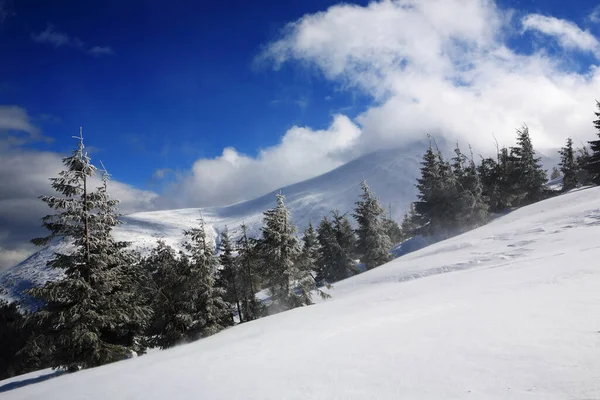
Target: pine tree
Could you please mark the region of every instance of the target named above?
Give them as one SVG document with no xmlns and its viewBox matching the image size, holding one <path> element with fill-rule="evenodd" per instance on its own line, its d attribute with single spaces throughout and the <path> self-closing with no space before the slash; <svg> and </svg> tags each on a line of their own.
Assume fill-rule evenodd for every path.
<svg viewBox="0 0 600 400">
<path fill-rule="evenodd" d="M 415 209 L 419 217 L 417 224 L 422 227 L 425 234 L 447 234 L 449 230 L 453 229 L 455 225 L 457 189 L 456 186 L 456 179 L 454 178 L 450 164 L 445 161 L 440 151 L 434 152 L 432 146 L 430 145 L 423 158 L 421 170 L 421 177 L 417 179 L 418 200 L 415 204 Z"/>
<path fill-rule="evenodd" d="M 518 195 L 522 199 L 519 203 L 529 204 L 529 203 L 541 200 L 544 196 L 546 191 L 545 187 L 547 180 L 546 174 L 540 163 L 541 158 L 535 156 L 535 152 L 532 144 L 527 126 L 523 126 L 522 128 L 517 130 L 517 146 L 511 149 L 511 155 L 514 159 L 515 167 L 515 175 L 513 179 L 517 184 Z"/>
<path fill-rule="evenodd" d="M 40 367 L 39 363 L 34 360 L 28 359 L 27 355 L 21 354 L 29 338 L 32 334 L 26 325 L 26 319 L 20 311 L 16 302 L 9 303 L 4 300 L 0 299 L 0 380 L 25 373 Z"/>
<path fill-rule="evenodd" d="M 258 289 L 258 274 L 256 269 L 257 259 L 257 250 L 254 242 L 249 239 L 246 224 L 241 224 L 241 234 L 236 244 L 236 247 L 238 255 L 235 260 L 239 274 L 239 289 L 243 310 L 244 320 L 249 321 L 258 318 L 262 312 L 260 302 L 257 300 L 255 295 Z"/>
<path fill-rule="evenodd" d="M 152 300 L 153 317 L 147 331 L 148 345 L 152 347 L 159 347 L 163 349 L 195 339 L 198 328 L 198 321 L 196 309 L 196 303 L 198 296 L 197 282 L 192 271 L 189 258 L 184 254 L 177 255 L 174 249 L 159 239 L 157 245 L 143 263 L 151 278 L 147 295 Z"/>
<path fill-rule="evenodd" d="M 244 319 L 241 306 L 240 293 L 238 288 L 240 278 L 238 270 L 238 265 L 233 254 L 233 245 L 230 239 L 227 227 L 221 234 L 220 253 L 221 269 L 219 275 L 220 286 L 225 289 L 225 295 L 224 300 L 230 304 L 235 306 L 239 320 L 243 323 Z"/>
<path fill-rule="evenodd" d="M 317 269 L 316 280 L 321 284 L 325 283 L 328 284 L 339 280 L 336 273 L 336 263 L 337 255 L 339 252 L 339 246 L 333 224 L 329 221 L 327 217 L 323 217 L 318 227 L 317 234 L 317 239 L 319 244 L 317 260 Z"/>
<path fill-rule="evenodd" d="M 357 223 L 358 227 L 356 231 L 357 237 L 357 252 L 359 253 L 361 261 L 367 269 L 372 269 L 391 260 L 390 252 L 392 245 L 390 239 L 386 234 L 382 220 L 384 214 L 384 210 L 380 205 L 378 200 L 370 189 L 365 179 L 361 183 L 362 193 L 357 201 L 353 216 Z"/>
<path fill-rule="evenodd" d="M 215 282 L 215 278 L 219 264 L 219 260 L 216 255 L 214 247 L 212 243 L 207 237 L 204 220 L 201 216 L 199 227 L 183 231 L 187 239 L 185 247 L 189 254 L 190 264 L 194 280 L 197 284 L 198 295 L 196 301 L 196 308 L 197 332 L 199 337 L 204 337 L 213 335 L 232 323 L 230 310 L 223 299 L 225 291 L 217 286 Z"/>
<path fill-rule="evenodd" d="M 596 184 L 600 184 L 600 102 L 596 101 L 596 103 L 598 110 L 595 114 L 597 119 L 593 121 L 594 126 L 598 132 L 597 132 L 599 139 L 589 142 L 591 153 L 587 161 L 585 168 L 589 175 L 591 181 Z"/>
<path fill-rule="evenodd" d="M 102 183 L 90 196 L 90 203 L 95 205 L 95 213 L 89 215 L 89 222 L 90 242 L 93 249 L 92 258 L 107 277 L 111 279 L 112 289 L 111 301 L 115 312 L 122 312 L 124 320 L 122 324 L 103 329 L 103 334 L 110 342 L 122 345 L 136 352 L 142 352 L 146 349 L 139 345 L 139 340 L 149 320 L 151 309 L 145 305 L 141 289 L 148 282 L 143 282 L 146 276 L 140 262 L 140 257 L 137 252 L 129 249 L 130 243 L 114 240 L 111 233 L 114 228 L 121 224 L 121 215 L 118 210 L 119 201 L 111 198 L 108 189 L 110 176 L 102 163 L 103 168 Z"/>
<path fill-rule="evenodd" d="M 316 274 L 319 268 L 317 264 L 319 256 L 319 246 L 318 235 L 311 222 L 309 222 L 309 226 L 304 232 L 302 239 L 302 254 L 301 258 L 306 265 L 305 266 L 306 268 Z"/>
<path fill-rule="evenodd" d="M 573 148 L 573 143 L 571 138 L 568 138 L 565 147 L 561 148 L 559 152 L 561 157 L 560 166 L 560 170 L 563 176 L 563 191 L 567 191 L 572 189 L 578 186 L 577 177 L 577 167 L 575 158 L 575 154 Z"/>
<path fill-rule="evenodd" d="M 284 310 L 312 303 L 311 296 L 311 290 L 317 290 L 316 285 L 310 270 L 299 261 L 301 254 L 301 248 L 299 240 L 295 237 L 296 227 L 291 223 L 289 214 L 284 202 L 284 196 L 280 194 L 277 197 L 277 206 L 265 212 L 260 245 L 260 252 L 265 282 L 270 291 L 273 304 L 270 308 L 275 311 Z"/>
<path fill-rule="evenodd" d="M 584 144 L 582 147 L 577 149 L 575 162 L 576 166 L 576 171 L 577 182 L 582 185 L 590 184 L 590 176 L 589 172 L 587 168 L 589 163 L 590 156 L 588 148 Z"/>
<path fill-rule="evenodd" d="M 518 189 L 518 179 L 515 166 L 516 162 L 514 157 L 510 155 L 508 149 L 504 148 L 498 149 L 497 160 L 490 158 L 483 159 L 482 162 L 477 169 L 482 187 L 482 196 L 486 201 L 491 212 L 499 212 L 511 207 L 518 205 L 523 196 Z"/>
<path fill-rule="evenodd" d="M 472 154 L 470 159 L 463 155 L 458 146 L 455 150 L 456 156 L 453 160 L 454 187 L 456 198 L 453 202 L 455 210 L 456 227 L 460 229 L 469 229 L 483 225 L 487 221 L 489 208 L 483 195 L 483 187 L 478 172 L 477 167 L 473 161 Z"/>
<path fill-rule="evenodd" d="M 551 173 L 550 178 L 551 180 L 555 180 L 561 177 L 561 173 L 560 169 L 556 166 L 554 166 Z"/>
<path fill-rule="evenodd" d="M 42 333 L 29 342 L 27 347 L 44 349 L 49 355 L 52 367 L 62 367 L 71 370 L 96 366 L 122 359 L 133 349 L 123 342 L 123 337 L 115 332 L 123 332 L 130 321 L 144 318 L 145 311 L 133 304 L 124 305 L 128 296 L 124 291 L 125 285 L 119 280 L 122 276 L 123 248 L 109 238 L 112 227 L 101 208 L 111 208 L 113 203 L 105 204 L 101 197 L 92 195 L 88 188 L 88 180 L 96 171 L 84 149 L 83 138 L 80 132 L 78 148 L 70 156 L 62 159 L 66 169 L 56 178 L 51 178 L 51 187 L 63 196 L 41 196 L 42 201 L 57 212 L 43 218 L 43 226 L 51 232 L 47 237 L 34 239 L 33 244 L 44 245 L 56 239 L 70 240 L 75 248 L 70 254 L 57 254 L 49 263 L 50 267 L 62 270 L 65 276 L 62 280 L 50 282 L 41 287 L 31 289 L 29 293 L 43 304 L 33 318 Z"/>
<path fill-rule="evenodd" d="M 420 227 L 420 218 L 416 211 L 414 203 L 411 203 L 407 212 L 405 212 L 401 225 L 402 237 L 402 242 L 417 235 Z"/>
</svg>

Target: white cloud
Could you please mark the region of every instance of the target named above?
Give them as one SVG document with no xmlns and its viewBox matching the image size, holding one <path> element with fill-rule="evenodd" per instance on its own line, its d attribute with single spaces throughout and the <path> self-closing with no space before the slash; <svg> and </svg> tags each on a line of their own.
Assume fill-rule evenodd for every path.
<svg viewBox="0 0 600 400">
<path fill-rule="evenodd" d="M 213 159 L 201 159 L 195 162 L 189 175 L 172 188 L 181 205 L 194 206 L 222 205 L 256 197 L 276 188 L 310 178 L 328 171 L 344 163 L 352 157 L 347 151 L 351 151 L 360 135 L 360 130 L 348 117 L 336 115 L 328 129 L 318 130 L 295 126 L 287 131 L 278 145 L 260 150 L 258 157 L 251 157 L 240 153 L 234 148 L 224 148 L 222 155 Z M 159 170 L 156 175 L 164 176 L 164 171 Z"/>
<path fill-rule="evenodd" d="M 94 46 L 88 50 L 88 53 L 95 56 L 113 55 L 114 51 L 111 47 L 107 46 Z"/>
<path fill-rule="evenodd" d="M 404 0 L 374 2 L 365 7 L 343 4 L 331 7 L 327 11 L 305 16 L 287 26 L 279 39 L 269 44 L 260 56 L 260 60 L 272 62 L 276 69 L 289 62 L 296 62 L 315 67 L 327 78 L 350 90 L 359 90 L 373 97 L 374 101 L 356 120 L 363 130 L 358 146 L 364 152 L 385 146 L 395 145 L 422 138 L 428 133 L 473 144 L 478 151 L 493 152 L 493 133 L 500 139 L 501 144 L 512 145 L 516 128 L 525 122 L 529 125 L 535 145 L 541 149 L 557 148 L 570 135 L 577 142 L 593 137 L 592 116 L 595 105 L 594 99 L 600 91 L 600 70 L 593 65 L 585 74 L 569 71 L 541 50 L 532 54 L 520 54 L 508 47 L 508 38 L 516 32 L 511 12 L 499 9 L 494 2 L 485 0 L 440 0 L 422 1 Z M 563 23 L 557 26 L 574 28 L 561 41 L 590 50 L 595 44 L 574 25 Z M 528 19 L 532 30 L 536 19 Z M 456 18 L 456 10 L 460 10 L 460 18 Z"/>
<path fill-rule="evenodd" d="M 37 43 L 43 43 L 52 45 L 56 48 L 63 47 L 70 47 L 75 48 L 87 54 L 99 57 L 100 56 L 111 55 L 115 54 L 112 48 L 108 46 L 96 46 L 88 47 L 81 39 L 74 37 L 62 32 L 56 31 L 52 24 L 48 24 L 45 30 L 37 34 L 33 33 L 31 35 L 32 40 Z"/>
<path fill-rule="evenodd" d="M 600 55 L 600 43 L 597 38 L 588 31 L 582 30 L 573 22 L 548 16 L 544 16 L 539 14 L 530 14 L 523 18 L 522 23 L 524 31 L 533 30 L 555 38 L 561 46 L 567 49 L 571 49 L 587 51 Z"/>
<path fill-rule="evenodd" d="M 600 5 L 599 5 L 595 7 L 589 15 L 588 18 L 591 22 L 596 23 L 600 23 Z"/>
</svg>

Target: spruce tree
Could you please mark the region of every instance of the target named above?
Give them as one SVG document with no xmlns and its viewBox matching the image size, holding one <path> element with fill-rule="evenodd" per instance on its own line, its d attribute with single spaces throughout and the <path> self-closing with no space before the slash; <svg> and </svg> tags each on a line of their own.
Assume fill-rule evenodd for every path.
<svg viewBox="0 0 600 400">
<path fill-rule="evenodd" d="M 421 177 L 417 179 L 418 200 L 415 204 L 415 209 L 419 218 L 418 224 L 426 234 L 446 234 L 454 227 L 455 223 L 457 190 L 456 185 L 456 180 L 453 175 L 451 167 L 443 158 L 441 152 L 435 152 L 430 144 L 423 158 L 421 170 Z"/>
<path fill-rule="evenodd" d="M 556 166 L 555 165 L 552 169 L 552 171 L 550 177 L 551 180 L 555 180 L 561 177 L 561 170 Z"/>
<path fill-rule="evenodd" d="M 307 228 L 304 232 L 302 239 L 302 254 L 301 258 L 304 263 L 306 268 L 316 274 L 318 273 L 318 269 L 319 247 L 318 235 L 311 222 L 309 222 L 309 226 Z"/>
<path fill-rule="evenodd" d="M 272 306 L 270 307 L 272 311 L 280 311 L 312 303 L 311 296 L 311 290 L 316 290 L 316 285 L 309 269 L 300 262 L 301 250 L 300 242 L 295 235 L 296 227 L 291 223 L 289 213 L 285 205 L 283 195 L 278 194 L 276 208 L 265 211 L 260 244 L 260 255 L 265 282 L 271 294 Z"/>
<path fill-rule="evenodd" d="M 578 186 L 577 177 L 577 167 L 575 158 L 575 154 L 573 148 L 573 143 L 571 138 L 568 138 L 565 147 L 561 148 L 559 152 L 561 157 L 560 166 L 560 170 L 563 176 L 563 191 L 567 191 L 572 189 Z"/>
<path fill-rule="evenodd" d="M 453 171 L 455 182 L 454 187 L 456 199 L 454 201 L 456 228 L 469 229 L 483 225 L 487 221 L 489 208 L 483 195 L 483 186 L 477 168 L 471 154 L 470 159 L 463 155 L 458 146 L 455 151 L 456 156 L 453 160 Z"/>
<path fill-rule="evenodd" d="M 332 225 L 337 245 L 335 256 L 335 278 L 342 279 L 360 272 L 356 266 L 356 261 L 357 241 L 355 233 L 346 215 L 347 214 L 341 214 L 336 210 L 332 212 Z"/>
<path fill-rule="evenodd" d="M 588 173 L 591 181 L 596 184 L 600 184 L 600 102 L 596 101 L 598 111 L 594 113 L 597 119 L 593 121 L 594 126 L 598 132 L 597 133 L 599 139 L 589 142 L 591 153 L 588 158 L 585 167 L 585 169 Z"/>
<path fill-rule="evenodd" d="M 27 344 L 29 348 L 40 348 L 46 351 L 54 368 L 62 367 L 71 370 L 96 366 L 122 359 L 133 349 L 124 342 L 122 335 L 130 321 L 144 318 L 145 312 L 135 304 L 125 305 L 128 295 L 123 289 L 128 286 L 120 281 L 123 275 L 123 247 L 110 240 L 110 232 L 115 222 L 109 222 L 102 208 L 111 208 L 113 203 L 106 204 L 101 196 L 92 195 L 88 187 L 88 180 L 96 171 L 84 149 L 83 138 L 80 133 L 78 146 L 71 156 L 63 158 L 64 169 L 57 178 L 51 178 L 51 187 L 63 196 L 44 196 L 40 199 L 56 212 L 43 218 L 43 226 L 50 231 L 49 236 L 32 240 L 33 244 L 44 245 L 56 239 L 70 240 L 74 250 L 67 254 L 55 254 L 48 266 L 64 271 L 64 278 L 30 290 L 30 294 L 40 300 L 42 306 L 35 315 L 35 322 L 42 333 Z"/>
<path fill-rule="evenodd" d="M 392 245 L 390 238 L 386 234 L 382 220 L 383 219 L 384 211 L 375 195 L 370 189 L 365 179 L 361 183 L 362 194 L 359 196 L 353 216 L 356 221 L 358 226 L 356 230 L 357 238 L 357 251 L 360 256 L 361 261 L 367 269 L 372 269 L 391 260 L 390 252 Z"/>
<path fill-rule="evenodd" d="M 187 241 L 184 246 L 188 252 L 193 280 L 196 283 L 198 292 L 196 300 L 196 315 L 197 325 L 196 330 L 199 337 L 204 337 L 213 335 L 232 323 L 230 310 L 223 299 L 225 291 L 216 285 L 215 278 L 219 264 L 219 260 L 215 252 L 215 248 L 207 236 L 204 220 L 201 216 L 199 227 L 184 231 Z"/>
<path fill-rule="evenodd" d="M 316 280 L 321 284 L 327 284 L 332 283 L 338 280 L 335 272 L 337 255 L 339 252 L 339 245 L 337 241 L 336 234 L 333 225 L 325 215 L 321 221 L 317 230 L 317 239 L 319 244 L 317 260 L 317 269 Z"/>
<path fill-rule="evenodd" d="M 256 266 L 258 257 L 257 250 L 254 242 L 248 237 L 246 224 L 241 224 L 241 234 L 236 243 L 236 249 L 238 254 L 235 260 L 239 274 L 239 291 L 241 299 L 244 318 L 245 321 L 253 320 L 259 317 L 262 312 L 260 303 L 255 295 L 258 290 L 258 274 Z"/>
<path fill-rule="evenodd" d="M 411 203 L 407 212 L 405 212 L 401 225 L 402 237 L 402 241 L 409 239 L 417 235 L 420 225 L 420 218 L 416 211 L 414 203 Z"/>
<path fill-rule="evenodd" d="M 546 190 L 545 187 L 547 180 L 546 173 L 542 168 L 540 162 L 541 158 L 536 157 L 527 126 L 523 126 L 522 128 L 517 130 L 517 146 L 511 149 L 511 156 L 514 160 L 515 169 L 513 178 L 517 185 L 517 192 L 520 199 L 519 204 L 528 204 L 543 199 Z"/>
<path fill-rule="evenodd" d="M 161 240 L 158 240 L 157 245 L 143 263 L 151 278 L 147 290 L 147 294 L 151 301 L 153 312 L 153 317 L 147 331 L 148 345 L 152 347 L 168 348 L 180 343 L 188 342 L 196 338 L 199 323 L 196 310 L 196 304 L 199 292 L 197 286 L 196 276 L 192 272 L 189 258 L 184 254 L 177 255 L 174 249 Z"/>
<path fill-rule="evenodd" d="M 577 149 L 575 162 L 576 166 L 576 171 L 577 182 L 582 185 L 590 184 L 590 176 L 589 172 L 587 168 L 589 163 L 590 155 L 587 146 L 583 145 L 582 147 Z"/>
<path fill-rule="evenodd" d="M 245 321 L 242 312 L 239 287 L 239 282 L 240 278 L 238 270 L 238 265 L 233 254 L 233 244 L 230 239 L 228 229 L 227 228 L 221 233 L 220 250 L 220 257 L 221 268 L 219 272 L 219 277 L 220 285 L 225 291 L 224 300 L 235 307 L 240 322 Z"/>
</svg>

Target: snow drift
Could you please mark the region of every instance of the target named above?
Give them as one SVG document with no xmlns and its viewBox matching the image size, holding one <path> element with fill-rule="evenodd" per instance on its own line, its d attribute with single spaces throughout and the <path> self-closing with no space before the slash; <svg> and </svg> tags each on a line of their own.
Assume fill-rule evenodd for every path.
<svg viewBox="0 0 600 400">
<path fill-rule="evenodd" d="M 518 210 L 485 226 L 409 254 L 373 270 L 335 284 L 330 300 L 233 327 L 207 339 L 145 356 L 28 385 L 49 372 L 43 371 L 0 382 L 3 399 L 125 398 L 134 399 L 389 399 L 533 399 L 600 398 L 600 268 L 597 261 L 600 257 L 600 187 L 565 194 Z"/>
</svg>

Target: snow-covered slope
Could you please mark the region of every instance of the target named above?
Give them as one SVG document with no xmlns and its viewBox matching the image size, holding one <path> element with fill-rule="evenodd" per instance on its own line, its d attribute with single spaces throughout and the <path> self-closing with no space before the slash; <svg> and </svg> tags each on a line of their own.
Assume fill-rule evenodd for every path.
<svg viewBox="0 0 600 400">
<path fill-rule="evenodd" d="M 414 200 L 416 191 L 414 186 L 420 160 L 425 144 L 418 143 L 399 149 L 381 150 L 359 158 L 323 175 L 275 191 L 253 200 L 229 206 L 200 209 L 196 208 L 136 213 L 124 217 L 124 224 L 115 230 L 115 236 L 120 240 L 132 242 L 133 247 L 146 251 L 155 246 L 157 239 L 161 239 L 178 249 L 183 241 L 183 230 L 197 225 L 201 211 L 213 236 L 227 226 L 235 235 L 243 221 L 248 225 L 250 234 L 257 234 L 262 220 L 262 213 L 275 205 L 275 194 L 280 192 L 286 196 L 286 203 L 295 224 L 304 229 L 311 220 L 315 223 L 335 208 L 343 212 L 352 210 L 360 190 L 359 183 L 363 176 L 380 198 L 384 206 L 392 205 L 392 214 L 399 220 L 410 202 Z M 59 272 L 46 267 L 55 252 L 65 251 L 66 247 L 63 242 L 42 250 L 11 269 L 0 272 L 0 296 L 10 299 L 18 299 L 22 290 L 57 277 Z"/>
<path fill-rule="evenodd" d="M 143 399 L 381 399 L 600 399 L 600 243 L 600 187 L 577 191 L 526 207 L 500 218 L 486 226 L 406 255 L 378 268 L 334 285 L 331 300 L 234 327 L 201 341 L 95 369 L 83 371 L 18 388 L 45 371 L 1 382 L 2 399 L 58 399 L 71 398 L 102 399 L 112 398 Z"/>
</svg>

